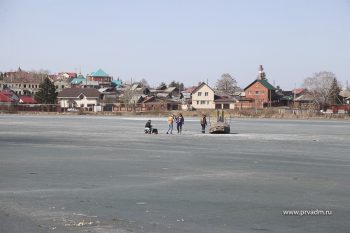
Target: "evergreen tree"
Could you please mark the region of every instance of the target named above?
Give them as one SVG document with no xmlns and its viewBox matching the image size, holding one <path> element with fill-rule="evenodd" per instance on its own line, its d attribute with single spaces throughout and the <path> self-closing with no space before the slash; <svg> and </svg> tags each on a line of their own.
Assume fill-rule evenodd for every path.
<svg viewBox="0 0 350 233">
<path fill-rule="evenodd" d="M 183 91 L 184 89 L 184 84 L 179 82 L 177 82 L 173 80 L 168 86 L 171 87 L 175 87 L 179 89 L 179 91 Z"/>
<path fill-rule="evenodd" d="M 163 90 L 167 88 L 167 86 L 165 82 L 161 82 L 157 88 L 155 89 L 162 90 Z"/>
<path fill-rule="evenodd" d="M 336 78 L 334 78 L 331 85 L 330 92 L 330 98 L 329 102 L 332 104 L 340 104 L 341 102 L 339 96 L 339 92 L 340 94 L 341 89 L 338 82 Z"/>
<path fill-rule="evenodd" d="M 57 97 L 58 93 L 56 92 L 56 88 L 53 82 L 47 77 L 46 77 L 40 85 L 39 88 L 40 88 L 38 92 L 35 95 L 35 100 L 43 104 L 55 104 L 56 102 Z"/>
</svg>

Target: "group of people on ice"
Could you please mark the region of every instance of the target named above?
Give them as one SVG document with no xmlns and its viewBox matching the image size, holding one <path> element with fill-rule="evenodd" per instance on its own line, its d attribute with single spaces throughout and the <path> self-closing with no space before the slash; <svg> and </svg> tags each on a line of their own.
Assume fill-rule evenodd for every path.
<svg viewBox="0 0 350 233">
<path fill-rule="evenodd" d="M 184 124 L 184 118 L 182 114 L 180 113 L 176 116 L 173 114 L 169 115 L 167 119 L 168 125 L 168 129 L 166 133 L 167 134 L 172 134 L 173 130 L 174 122 L 176 125 L 177 133 L 180 134 L 182 133 L 182 127 Z"/>
<path fill-rule="evenodd" d="M 167 134 L 173 134 L 174 124 L 175 123 L 176 125 L 177 133 L 180 134 L 182 133 L 182 128 L 184 124 L 184 118 L 181 112 L 177 116 L 173 114 L 170 114 L 167 119 L 168 125 L 168 129 L 166 133 Z M 145 126 L 145 133 L 152 134 L 157 134 L 159 130 L 152 128 L 151 120 L 148 120 Z M 205 129 L 207 125 L 206 115 L 203 114 L 200 120 L 200 122 L 202 129 L 202 133 L 205 133 Z"/>
</svg>

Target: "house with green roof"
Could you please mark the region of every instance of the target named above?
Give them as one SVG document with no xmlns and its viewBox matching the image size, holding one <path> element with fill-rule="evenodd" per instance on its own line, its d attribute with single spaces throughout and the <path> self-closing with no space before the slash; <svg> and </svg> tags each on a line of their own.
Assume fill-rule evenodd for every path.
<svg viewBox="0 0 350 233">
<path fill-rule="evenodd" d="M 94 81 L 98 82 L 100 88 L 105 87 L 110 87 L 113 79 L 114 78 L 101 69 L 98 69 L 98 70 L 91 73 L 87 75 L 86 79 L 88 80 L 86 81 Z"/>
<path fill-rule="evenodd" d="M 266 78 L 265 72 L 263 71 L 263 67 L 260 65 L 257 79 L 255 80 L 246 87 L 244 89 L 245 94 L 245 98 L 242 99 L 238 105 L 243 108 L 262 108 L 270 106 L 272 106 L 275 101 L 277 101 L 277 99 L 276 88 L 272 85 L 270 84 Z"/>
<path fill-rule="evenodd" d="M 71 87 L 79 87 L 85 84 L 86 82 L 86 78 L 81 74 L 79 74 L 76 78 L 72 79 L 71 83 Z"/>
</svg>

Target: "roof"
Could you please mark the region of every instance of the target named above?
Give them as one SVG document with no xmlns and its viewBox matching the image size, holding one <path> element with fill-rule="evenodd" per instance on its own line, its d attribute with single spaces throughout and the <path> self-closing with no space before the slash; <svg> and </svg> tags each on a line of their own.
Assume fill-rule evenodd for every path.
<svg viewBox="0 0 350 233">
<path fill-rule="evenodd" d="M 71 84 L 79 84 L 86 81 L 85 77 L 83 75 L 79 75 L 78 77 L 73 79 L 71 82 Z"/>
<path fill-rule="evenodd" d="M 88 98 L 99 98 L 100 94 L 100 93 L 97 89 L 93 88 L 67 88 L 58 93 L 58 98 L 76 98 L 81 94 L 85 95 Z"/>
<path fill-rule="evenodd" d="M 340 91 L 339 95 L 344 98 L 349 98 L 350 96 L 350 91 L 346 90 L 341 90 L 343 91 Z"/>
<path fill-rule="evenodd" d="M 123 82 L 121 81 L 123 80 L 118 79 L 116 80 L 112 80 L 112 83 L 118 86 L 121 86 Z"/>
<path fill-rule="evenodd" d="M 176 90 L 178 88 L 176 87 L 169 87 L 166 89 L 162 91 L 165 92 L 170 93 Z"/>
<path fill-rule="evenodd" d="M 296 88 L 292 90 L 293 94 L 299 95 L 303 93 L 305 90 L 306 92 L 306 88 Z"/>
<path fill-rule="evenodd" d="M 89 76 L 98 77 L 109 77 L 109 75 L 101 69 L 99 69 L 96 71 L 91 73 Z"/>
<path fill-rule="evenodd" d="M 0 91 L 0 102 L 17 102 L 19 99 L 17 95 L 12 91 L 7 89 L 8 90 L 4 90 Z"/>
<path fill-rule="evenodd" d="M 187 93 L 192 93 L 193 91 L 194 90 L 198 87 L 194 86 L 191 86 L 193 87 L 189 87 L 182 91 L 184 94 L 184 92 Z"/>
<path fill-rule="evenodd" d="M 304 102 L 313 102 L 314 100 L 314 99 L 311 95 L 307 94 L 303 95 L 302 95 L 295 99 L 294 101 L 299 102 L 297 101 Z"/>
<path fill-rule="evenodd" d="M 0 93 L 0 102 L 14 102 L 10 97 L 4 94 Z"/>
<path fill-rule="evenodd" d="M 231 97 L 232 96 L 224 96 L 214 95 L 214 101 L 215 103 L 219 102 L 224 103 L 222 102 L 226 103 L 228 102 L 232 103 L 237 101 L 236 99 Z"/>
<path fill-rule="evenodd" d="M 47 75 L 45 74 L 38 74 L 38 73 L 19 71 L 21 72 L 5 72 L 4 75 L 3 82 L 6 83 L 34 83 L 39 84 L 44 80 Z"/>
<path fill-rule="evenodd" d="M 243 89 L 245 90 L 247 89 L 255 83 L 258 82 L 263 85 L 263 86 L 269 90 L 276 90 L 276 88 L 270 84 L 267 80 L 261 80 L 257 79 L 255 80 L 245 88 Z"/>
<path fill-rule="evenodd" d="M 157 97 L 161 97 L 165 98 L 170 97 L 170 93 L 166 93 L 162 92 L 161 93 L 157 93 L 156 95 Z"/>
<path fill-rule="evenodd" d="M 211 87 L 204 82 L 203 82 L 197 86 L 192 92 L 193 93 L 197 92 L 199 89 L 206 85 L 207 86 L 214 92 L 215 92 Z"/>
<path fill-rule="evenodd" d="M 18 97 L 20 98 L 20 103 L 25 104 L 37 104 L 37 102 L 34 98 L 33 96 L 22 96 Z"/>
</svg>

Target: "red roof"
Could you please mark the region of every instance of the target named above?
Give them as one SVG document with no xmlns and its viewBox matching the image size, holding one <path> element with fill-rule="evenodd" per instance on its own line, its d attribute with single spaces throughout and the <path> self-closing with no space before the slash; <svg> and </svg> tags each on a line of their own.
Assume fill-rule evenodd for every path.
<svg viewBox="0 0 350 233">
<path fill-rule="evenodd" d="M 196 86 L 191 86 L 193 87 L 189 87 L 184 90 L 184 92 L 190 93 L 194 92 L 192 91 L 198 87 Z"/>
<path fill-rule="evenodd" d="M 4 91 L 0 91 L 0 102 L 15 102 L 19 99 L 18 98 L 12 91 L 6 90 L 2 90 Z"/>
<path fill-rule="evenodd" d="M 307 90 L 304 88 L 295 88 L 297 89 L 293 89 L 292 93 L 293 91 L 293 95 L 294 94 L 298 95 L 301 94 L 305 91 Z"/>
<path fill-rule="evenodd" d="M 7 96 L 7 95 L 0 93 L 0 102 L 13 102 L 10 100 L 12 99 Z"/>
<path fill-rule="evenodd" d="M 20 103 L 23 104 L 37 104 L 37 102 L 34 98 L 33 96 L 20 96 Z"/>
</svg>

